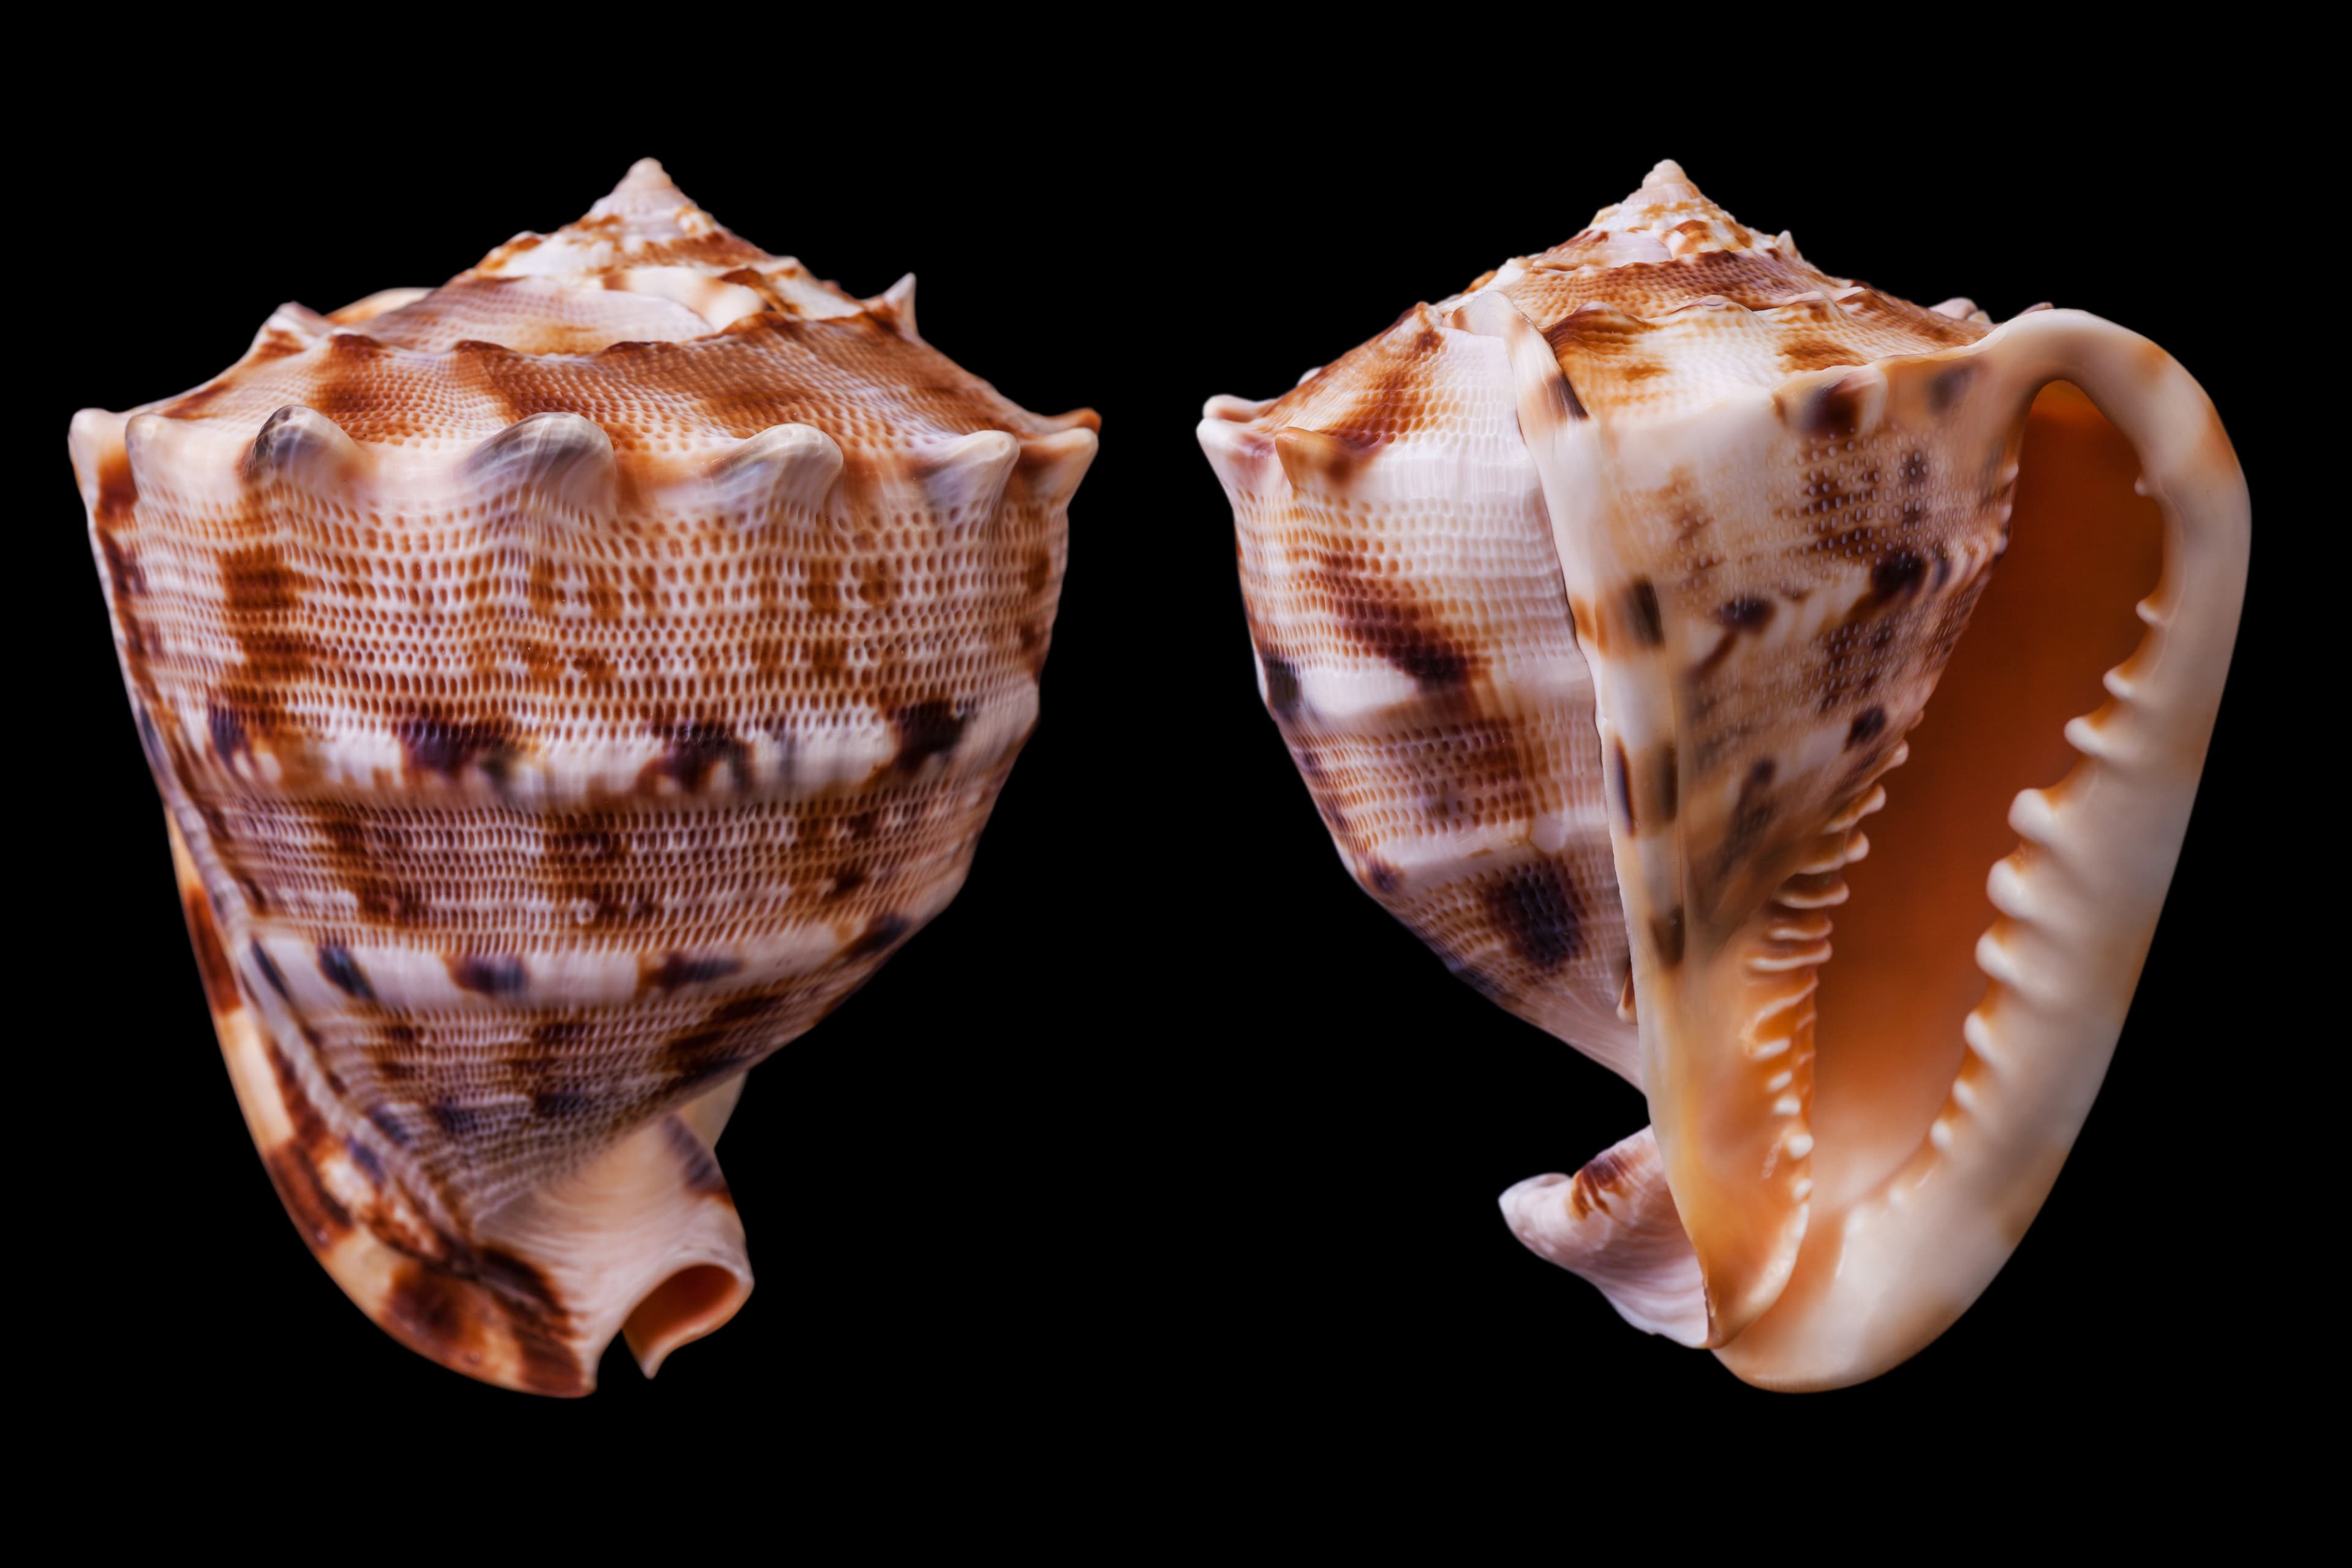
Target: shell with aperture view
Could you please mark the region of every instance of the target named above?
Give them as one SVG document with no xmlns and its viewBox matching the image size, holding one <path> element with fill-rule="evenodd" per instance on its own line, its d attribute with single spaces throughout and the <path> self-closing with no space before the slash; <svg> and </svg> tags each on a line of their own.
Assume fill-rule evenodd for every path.
<svg viewBox="0 0 2352 1568">
<path fill-rule="evenodd" d="M 910 279 L 864 301 L 728 233 L 646 161 L 582 220 L 551 235 L 521 234 L 438 289 L 392 289 L 328 315 L 281 307 L 236 366 L 194 393 L 121 414 L 79 414 L 70 441 L 137 726 L 163 796 L 186 913 L 223 1050 L 252 1135 L 304 1240 L 357 1305 L 402 1342 L 446 1366 L 513 1389 L 582 1394 L 616 1331 L 650 1374 L 671 1350 L 725 1323 L 751 1288 L 741 1226 L 712 1151 L 750 1066 L 817 1022 L 955 895 L 998 792 L 1032 726 L 1064 567 L 1067 502 L 1097 450 L 1095 415 L 1029 415 L 917 335 Z"/>
<path fill-rule="evenodd" d="M 2225 432 L 2198 384 L 2156 344 L 2090 315 L 2040 307 L 1998 327 L 1963 299 L 1926 310 L 1823 272 L 1712 205 L 1671 162 L 1569 241 L 1481 278 L 1265 403 L 1213 399 L 1198 435 L 1232 501 L 1262 693 L 1349 869 L 1368 890 L 1482 993 L 1592 1056 L 1645 1090 L 1653 1123 L 1579 1170 L 1520 1183 L 1501 1202 L 1524 1243 L 1595 1283 L 1633 1325 L 1715 1352 L 1748 1382 L 1786 1390 L 1846 1385 L 1897 1364 L 1952 1324 L 2000 1268 L 2047 1195 L 2105 1074 L 2171 877 L 2221 693 L 2247 570 L 2248 493 Z"/>
</svg>

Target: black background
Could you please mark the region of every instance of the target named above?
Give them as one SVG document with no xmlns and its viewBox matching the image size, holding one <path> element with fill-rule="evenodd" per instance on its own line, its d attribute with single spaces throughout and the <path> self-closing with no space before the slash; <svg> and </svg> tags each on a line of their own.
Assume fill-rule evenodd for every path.
<svg viewBox="0 0 2352 1568">
<path fill-rule="evenodd" d="M 1336 1440 L 1457 1448 L 1504 1466 L 1562 1462 L 1636 1411 L 1693 1412 L 1726 1442 L 2103 1418 L 2184 1432 L 2227 1425 L 2294 1333 L 2284 1226 L 2261 1171 L 2270 1076 L 2247 1008 L 2272 956 L 2243 897 L 2244 838 L 2278 804 L 2263 733 L 2273 553 L 2258 556 L 2231 688 L 2170 902 L 2105 1091 L 2042 1218 L 1973 1311 L 1914 1362 L 1860 1389 L 1800 1400 L 1748 1390 L 1708 1357 L 1633 1331 L 1590 1287 L 1523 1251 L 1495 1209 L 1512 1181 L 1577 1165 L 1647 1119 L 1633 1090 L 1462 985 L 1349 880 L 1255 693 L 1224 500 L 1191 434 L 1210 394 L 1263 396 L 1504 259 L 1562 240 L 1667 155 L 1746 223 L 1793 231 L 1807 258 L 1923 303 L 1968 293 L 2001 320 L 2041 300 L 2092 310 L 2159 340 L 2200 378 L 2226 416 L 2264 515 L 2271 406 L 2244 318 L 2195 275 L 2255 205 L 2256 134 L 2088 94 L 2084 62 L 2047 52 L 2009 61 L 1998 94 L 1951 61 L 1857 98 L 1719 82 L 1613 102 L 1424 92 L 1401 44 L 1393 98 L 1318 99 L 1279 61 L 1165 89 L 1114 79 L 1018 96 L 994 76 L 887 113 L 805 71 L 755 127 L 695 96 L 540 108 L 535 132 L 450 108 L 302 128 L 193 101 L 131 94 L 50 164 L 34 208 L 105 239 L 106 264 L 56 298 L 29 487 L 42 729 L 77 760 L 35 853 L 57 856 L 32 985 L 76 999 L 77 1021 L 50 1042 L 54 1241 L 80 1410 L 126 1420 L 232 1407 L 362 1411 L 373 1442 L 408 1423 L 490 1444 L 591 1445 L 750 1419 L 883 1461 L 942 1442 L 968 1454 L 1040 1424 L 1108 1456 L 1193 1440 L 1288 1465 Z M 329 310 L 383 287 L 437 282 L 517 231 L 568 222 L 647 153 L 729 227 L 865 295 L 917 271 L 923 335 L 1033 410 L 1099 409 L 1103 454 L 1079 493 L 1043 712 L 959 900 L 841 1011 L 756 1070 L 719 1152 L 745 1219 L 761 1286 L 737 1321 L 645 1383 L 617 1343 L 590 1401 L 551 1403 L 476 1385 L 405 1352 L 359 1316 L 304 1250 L 247 1142 L 213 1040 L 62 447 L 68 415 L 191 389 L 233 361 L 280 300 Z"/>
</svg>

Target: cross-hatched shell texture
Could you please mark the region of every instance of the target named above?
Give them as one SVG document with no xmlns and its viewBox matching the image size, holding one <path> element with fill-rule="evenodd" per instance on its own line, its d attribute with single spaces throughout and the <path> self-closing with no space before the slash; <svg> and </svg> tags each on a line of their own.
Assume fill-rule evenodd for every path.
<svg viewBox="0 0 2352 1568">
<path fill-rule="evenodd" d="M 730 1316 L 751 1284 L 739 1223 L 711 1150 L 747 1068 L 823 1017 L 956 893 L 998 791 L 1031 727 L 1064 566 L 1066 504 L 1095 451 L 1095 416 L 1033 416 L 929 348 L 915 331 L 911 280 L 860 301 L 719 227 L 647 161 L 582 220 L 551 236 L 520 235 L 437 290 L 393 289 L 327 316 L 283 306 L 235 367 L 194 392 L 124 414 L 81 413 L 70 440 L 136 721 L 165 804 L 189 921 L 224 1048 L 254 1136 L 306 1241 L 368 1315 L 424 1354 L 483 1379 L 543 1393 L 585 1393 L 605 1342 L 624 1329 L 645 1367 Z"/>
<path fill-rule="evenodd" d="M 1513 1189 L 1505 1210 L 1529 1246 L 1596 1280 L 1633 1321 L 1718 1351 L 1743 1377 L 1812 1388 L 1871 1376 L 1935 1337 L 1982 1289 L 2046 1194 L 2105 1067 L 2177 855 L 2228 661 L 2246 564 L 2245 486 L 2211 405 L 2160 348 L 2089 316 L 2039 309 L 1997 329 L 1966 300 L 1924 310 L 1812 268 L 1790 242 L 1738 225 L 1668 163 L 1570 241 L 1488 274 L 1265 403 L 1213 399 L 1199 436 L 1232 500 L 1263 693 L 1352 872 L 1475 986 L 1642 1085 L 1654 1122 L 1584 1168 Z M 2004 554 L 2027 584 L 1995 600 L 1990 648 L 1967 665 L 1895 790 L 1916 812 L 1829 981 L 1831 921 L 1897 768 Z M 2165 574 L 2138 647 L 2115 637 L 2154 577 L 2160 535 Z"/>
</svg>

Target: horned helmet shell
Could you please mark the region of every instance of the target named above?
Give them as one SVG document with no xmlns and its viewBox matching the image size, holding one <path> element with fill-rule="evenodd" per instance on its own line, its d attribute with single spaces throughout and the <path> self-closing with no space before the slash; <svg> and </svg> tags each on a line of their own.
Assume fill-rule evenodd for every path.
<svg viewBox="0 0 2352 1568">
<path fill-rule="evenodd" d="M 1596 1282 L 1631 1322 L 1717 1352 L 1742 1378 L 1776 1388 L 1827 1387 L 1874 1376 L 1941 1333 L 1999 1269 L 2047 1194 L 2105 1070 L 2176 860 L 2223 684 L 2247 566 L 2247 493 L 2226 434 L 2198 385 L 2157 345 L 2089 315 L 2041 307 L 1999 327 L 1964 299 L 1926 310 L 1811 267 L 1790 241 L 1740 226 L 1668 163 L 1564 245 L 1505 265 L 1265 402 L 1213 398 L 1198 435 L 1231 500 L 1262 693 L 1350 871 L 1471 984 L 1643 1088 L 1653 1124 L 1567 1176 L 1539 1176 L 1504 1195 L 1505 1215 L 1528 1246 Z"/>
<path fill-rule="evenodd" d="M 187 917 L 218 1033 L 250 1131 L 305 1241 L 370 1318 L 436 1362 L 515 1389 L 583 1394 L 616 1331 L 650 1373 L 671 1349 L 725 1322 L 751 1288 L 741 1227 L 712 1151 L 749 1067 L 821 1019 L 955 895 L 998 792 L 1032 726 L 1064 569 L 1066 507 L 1097 447 L 1094 415 L 1031 416 L 928 346 L 916 331 L 911 279 L 863 301 L 727 232 L 646 160 L 576 224 L 514 238 L 437 289 L 392 289 L 327 315 L 283 306 L 234 367 L 193 393 L 121 414 L 79 414 L 70 442 L 135 720 L 163 800 Z"/>
</svg>

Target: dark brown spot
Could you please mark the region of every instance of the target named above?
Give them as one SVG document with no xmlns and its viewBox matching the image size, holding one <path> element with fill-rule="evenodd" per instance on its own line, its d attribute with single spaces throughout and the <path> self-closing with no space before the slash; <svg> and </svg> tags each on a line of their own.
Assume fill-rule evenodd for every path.
<svg viewBox="0 0 2352 1568">
<path fill-rule="evenodd" d="M 699 1137 L 679 1118 L 672 1115 L 664 1121 L 665 1136 L 680 1166 L 687 1190 L 698 1194 L 713 1196 L 729 1194 L 728 1185 L 714 1156 Z"/>
<path fill-rule="evenodd" d="M 520 957 L 502 955 L 465 954 L 448 956 L 445 963 L 453 983 L 462 989 L 488 996 L 509 995 L 523 990 L 529 981 L 525 965 Z"/>
<path fill-rule="evenodd" d="M 283 1000 L 290 1000 L 290 995 L 284 975 L 258 942 L 255 941 L 248 943 L 248 956 L 267 984 Z"/>
<path fill-rule="evenodd" d="M 1448 634 L 1440 616 L 1420 600 L 1404 582 L 1383 572 L 1378 563 L 1355 552 L 1331 549 L 1321 553 L 1314 577 L 1333 597 L 1348 634 L 1358 643 L 1414 679 L 1424 692 L 1446 691 L 1465 684 L 1475 672 L 1479 661 L 1474 652 L 1458 645 Z"/>
<path fill-rule="evenodd" d="M 1266 707 L 1278 722 L 1289 721 L 1299 712 L 1303 701 L 1303 693 L 1296 668 L 1290 661 L 1274 654 L 1262 651 L 1260 657 L 1265 674 Z"/>
<path fill-rule="evenodd" d="M 1754 596 L 1740 596 L 1726 602 L 1716 609 L 1714 616 L 1717 623 L 1736 632 L 1754 631 L 1769 623 L 1774 613 L 1774 605 L 1768 600 Z"/>
<path fill-rule="evenodd" d="M 544 1120 L 565 1120 L 579 1114 L 593 1103 L 593 1097 L 581 1089 L 560 1089 L 542 1092 L 533 1096 L 531 1103 L 533 1116 Z"/>
<path fill-rule="evenodd" d="M 1907 453 L 1902 460 L 1898 471 L 1903 482 L 1907 486 L 1916 488 L 1926 483 L 1929 471 L 1928 460 L 1923 452 L 1916 449 Z"/>
<path fill-rule="evenodd" d="M 464 1138 L 486 1119 L 487 1113 L 479 1108 L 467 1106 L 454 1100 L 444 1099 L 434 1102 L 428 1109 L 431 1118 L 444 1133 L 454 1138 Z"/>
<path fill-rule="evenodd" d="M 691 956 L 674 952 L 665 954 L 659 964 L 645 972 L 643 983 L 667 994 L 688 984 L 705 984 L 736 973 L 741 966 L 741 961 L 737 957 L 719 955 Z"/>
<path fill-rule="evenodd" d="M 1937 374 L 1929 383 L 1928 393 L 1931 410 L 1938 416 L 1947 414 L 1962 400 L 1974 378 L 1977 367 L 1973 361 L 1954 365 Z"/>
<path fill-rule="evenodd" d="M 1609 1207 L 1603 1194 L 1622 1194 L 1630 1172 L 1630 1164 L 1612 1151 L 1598 1155 L 1580 1170 L 1570 1183 L 1568 1203 L 1576 1218 L 1584 1218 L 1596 1210 L 1607 1212 Z"/>
<path fill-rule="evenodd" d="M 860 935 L 845 948 L 842 954 L 843 960 L 854 960 L 887 952 L 899 942 L 911 929 L 910 922 L 898 914 L 886 912 L 874 916 Z"/>
<path fill-rule="evenodd" d="M 1659 748 L 1655 763 L 1656 774 L 1655 799 L 1657 803 L 1657 812 L 1662 823 L 1672 823 L 1677 815 L 1679 792 L 1678 758 L 1675 745 L 1666 742 Z"/>
<path fill-rule="evenodd" d="M 902 774 L 915 773 L 929 758 L 952 752 L 961 740 L 969 718 L 945 699 L 929 699 L 900 708 L 891 718 L 898 739 L 898 749 L 892 766 Z"/>
<path fill-rule="evenodd" d="M 1364 885 L 1381 894 L 1393 894 L 1402 883 L 1402 873 L 1394 866 L 1375 857 L 1368 857 L 1361 864 L 1360 875 Z"/>
<path fill-rule="evenodd" d="M 206 706 L 207 731 L 215 754 L 225 763 L 233 763 L 238 758 L 251 754 L 251 740 L 243 715 L 235 706 L 215 700 Z"/>
<path fill-rule="evenodd" d="M 1628 591 L 1629 624 L 1639 646 L 1654 648 L 1663 646 L 1664 637 L 1661 604 L 1654 585 L 1648 577 L 1635 579 Z"/>
<path fill-rule="evenodd" d="M 649 785 L 653 778 L 667 777 L 688 794 L 699 791 L 716 770 L 724 765 L 740 786 L 750 784 L 750 756 L 748 745 L 722 724 L 710 720 L 696 720 L 667 725 L 664 731 L 665 749 L 661 756 L 648 764 L 639 787 Z"/>
<path fill-rule="evenodd" d="M 386 1140 L 396 1147 L 406 1148 L 410 1145 L 411 1136 L 405 1126 L 388 1106 L 379 1103 L 367 1108 L 366 1119 Z"/>
<path fill-rule="evenodd" d="M 477 766 L 496 784 L 504 784 L 520 752 L 511 721 L 502 717 L 459 720 L 437 710 L 415 714 L 398 721 L 394 727 L 408 773 L 435 773 L 455 782 L 468 766 Z"/>
<path fill-rule="evenodd" d="M 1626 831 L 1629 835 L 1638 832 L 1633 790 L 1631 763 L 1622 740 L 1612 739 L 1609 770 L 1609 781 Z"/>
<path fill-rule="evenodd" d="M 1516 869 L 1489 888 L 1486 900 L 1489 914 L 1522 958 L 1544 973 L 1554 972 L 1581 951 L 1581 913 L 1573 890 L 1555 862 L 1543 860 Z"/>
<path fill-rule="evenodd" d="M 352 1163 L 362 1171 L 372 1185 L 381 1189 L 386 1184 L 386 1173 L 377 1154 L 366 1142 L 357 1139 L 345 1139 L 344 1149 Z"/>
<path fill-rule="evenodd" d="M 1864 710 L 1852 721 L 1844 745 L 1847 750 L 1865 742 L 1878 735 L 1885 729 L 1885 716 L 1883 708 L 1873 706 Z"/>
<path fill-rule="evenodd" d="M 358 1000 L 373 1003 L 378 1000 L 367 975 L 347 948 L 338 944 L 321 944 L 318 950 L 317 964 L 322 976 L 342 992 Z"/>
<path fill-rule="evenodd" d="M 1927 573 L 1927 563 L 1916 551 L 1902 549 L 1883 557 L 1874 567 L 1872 577 L 1873 595 L 1883 603 L 1903 597 L 1916 589 Z"/>
</svg>

